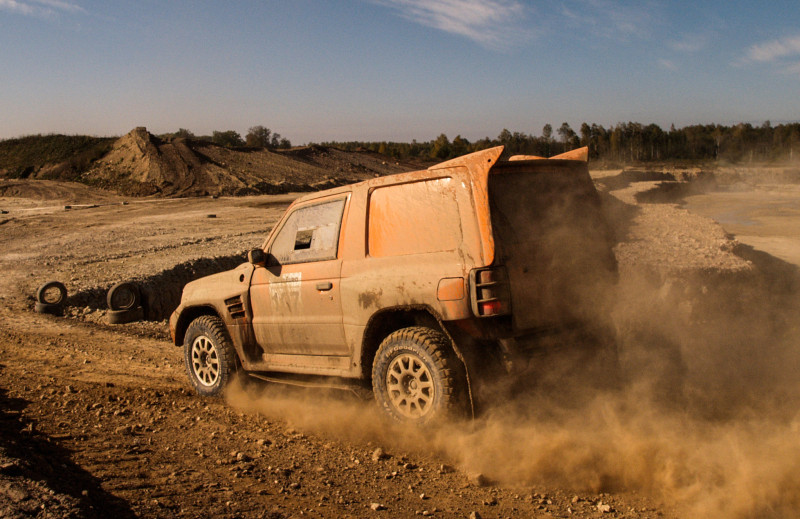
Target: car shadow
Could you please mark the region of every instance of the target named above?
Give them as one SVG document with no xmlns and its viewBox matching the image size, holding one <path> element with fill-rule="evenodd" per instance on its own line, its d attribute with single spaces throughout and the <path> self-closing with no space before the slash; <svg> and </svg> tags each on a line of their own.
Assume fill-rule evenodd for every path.
<svg viewBox="0 0 800 519">
<path fill-rule="evenodd" d="M 37 492 L 52 497 L 48 489 L 56 494 L 71 496 L 77 508 L 70 510 L 69 516 L 93 518 L 113 517 L 117 519 L 136 518 L 135 514 L 126 501 L 105 491 L 101 485 L 101 481 L 72 461 L 72 451 L 63 447 L 46 435 L 36 430 L 36 423 L 28 418 L 24 412 L 30 401 L 8 395 L 7 389 L 0 388 L 0 452 L 4 461 L 0 466 L 0 479 L 19 487 L 31 489 L 17 497 L 20 517 L 30 513 L 32 506 L 46 516 L 45 503 L 30 503 L 37 499 Z M 6 513 L 12 511 L 4 507 Z"/>
</svg>

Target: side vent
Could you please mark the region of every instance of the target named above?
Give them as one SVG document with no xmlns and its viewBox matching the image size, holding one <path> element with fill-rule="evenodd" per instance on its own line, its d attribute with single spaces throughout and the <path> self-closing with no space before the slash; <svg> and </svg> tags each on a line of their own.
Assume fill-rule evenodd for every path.
<svg viewBox="0 0 800 519">
<path fill-rule="evenodd" d="M 245 317 L 245 313 L 242 301 L 241 296 L 235 296 L 224 301 L 227 307 L 229 314 L 232 319 L 239 319 Z"/>
</svg>

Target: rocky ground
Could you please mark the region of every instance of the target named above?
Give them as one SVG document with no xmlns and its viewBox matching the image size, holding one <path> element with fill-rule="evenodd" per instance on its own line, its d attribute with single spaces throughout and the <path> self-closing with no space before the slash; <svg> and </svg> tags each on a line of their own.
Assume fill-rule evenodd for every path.
<svg viewBox="0 0 800 519">
<path fill-rule="evenodd" d="M 498 403 L 498 410 L 472 423 L 451 424 L 429 431 L 410 430 L 382 421 L 372 403 L 351 394 L 252 384 L 234 388 L 225 399 L 201 399 L 188 389 L 180 348 L 169 345 L 164 319 L 109 326 L 102 299 L 107 288 L 122 279 L 175 285 L 242 259 L 245 250 L 260 244 L 293 195 L 169 200 L 136 200 L 68 184 L 22 181 L 0 182 L 0 268 L 0 517 L 407 517 L 418 516 L 449 517 L 791 517 L 799 508 L 791 475 L 796 466 L 778 461 L 797 458 L 797 450 L 780 443 L 794 427 L 792 419 L 758 420 L 742 433 L 736 421 L 751 399 L 772 398 L 774 386 L 736 397 L 741 406 L 720 405 L 732 396 L 708 371 L 710 356 L 731 344 L 719 340 L 722 324 L 750 339 L 753 333 L 722 318 L 707 293 L 731 295 L 714 282 L 696 283 L 711 271 L 735 278 L 734 287 L 760 285 L 758 258 L 746 259 L 733 253 L 738 245 L 716 225 L 669 204 L 643 205 L 632 194 L 636 186 L 601 187 L 618 235 L 623 304 L 616 309 L 620 324 L 638 330 L 621 340 L 634 369 L 648 373 L 647 385 L 636 375 L 622 395 L 583 395 L 573 403 L 556 407 L 560 394 Z M 644 337 L 661 345 L 677 341 L 678 349 L 706 345 L 698 357 L 682 359 L 689 376 L 677 398 L 650 383 L 653 358 L 630 346 Z M 32 313 L 35 288 L 49 279 L 63 280 L 71 294 L 66 319 Z M 775 366 L 752 361 L 749 371 L 725 368 L 720 375 L 757 377 Z M 765 478 L 757 465 L 746 471 L 733 460 L 762 460 L 775 478 Z M 781 319 L 775 318 L 768 333 L 794 337 Z M 754 436 L 770 442 L 770 455 L 750 449 Z M 738 320 L 744 310 L 729 302 L 722 310 Z M 792 391 L 783 391 L 781 402 L 794 403 Z M 795 359 L 787 353 L 772 360 L 785 364 Z M 715 336 L 694 333 L 713 324 Z M 729 439 L 722 447 L 713 441 L 719 433 Z M 678 327 L 649 326 L 650 320 Z M 643 410 L 643 401 L 660 403 Z M 768 405 L 782 417 L 782 407 Z M 760 320 L 762 311 L 746 314 Z"/>
</svg>

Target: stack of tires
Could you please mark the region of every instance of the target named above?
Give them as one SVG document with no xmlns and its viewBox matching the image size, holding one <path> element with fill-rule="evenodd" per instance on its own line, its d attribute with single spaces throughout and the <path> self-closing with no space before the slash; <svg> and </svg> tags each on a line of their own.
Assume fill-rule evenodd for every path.
<svg viewBox="0 0 800 519">
<path fill-rule="evenodd" d="M 123 324 L 144 319 L 144 312 L 141 303 L 141 294 L 137 284 L 130 282 L 121 282 L 113 286 L 107 293 L 107 303 L 110 311 L 108 315 L 110 324 Z"/>
<path fill-rule="evenodd" d="M 61 316 L 63 314 L 63 309 L 67 296 L 67 290 L 64 284 L 58 281 L 49 281 L 41 286 L 37 291 L 36 297 L 35 308 L 35 312 Z"/>
</svg>

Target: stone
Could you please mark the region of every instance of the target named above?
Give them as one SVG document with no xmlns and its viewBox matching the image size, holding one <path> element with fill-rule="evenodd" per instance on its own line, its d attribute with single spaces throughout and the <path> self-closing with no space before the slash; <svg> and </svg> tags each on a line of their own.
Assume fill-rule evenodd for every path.
<svg viewBox="0 0 800 519">
<path fill-rule="evenodd" d="M 6 487 L 5 492 L 6 496 L 11 499 L 11 501 L 16 503 L 24 500 L 28 499 L 29 495 L 26 490 L 22 487 L 15 484 L 11 484 Z"/>
<path fill-rule="evenodd" d="M 373 462 L 377 462 L 381 460 L 386 459 L 389 457 L 384 451 L 382 448 L 378 447 L 373 451 L 372 456 L 372 460 Z"/>
<path fill-rule="evenodd" d="M 371 510 L 376 511 L 380 511 L 388 509 L 383 505 L 378 503 L 373 502 L 370 505 Z"/>
<path fill-rule="evenodd" d="M 238 462 L 247 462 L 252 460 L 252 458 L 248 455 L 247 454 L 242 452 L 238 452 L 236 456 Z"/>
<path fill-rule="evenodd" d="M 476 486 L 482 487 L 487 485 L 488 481 L 482 473 L 471 473 L 467 476 L 470 483 Z"/>
</svg>

